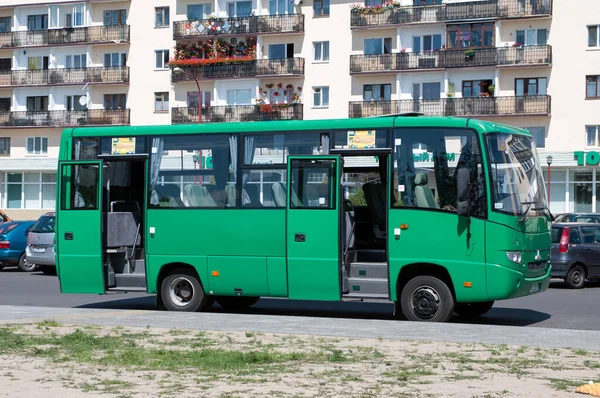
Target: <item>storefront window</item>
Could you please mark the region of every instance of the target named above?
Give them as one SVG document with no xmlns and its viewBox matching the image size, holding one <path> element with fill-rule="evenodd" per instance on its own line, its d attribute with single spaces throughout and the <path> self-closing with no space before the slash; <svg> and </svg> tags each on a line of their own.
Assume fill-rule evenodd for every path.
<svg viewBox="0 0 600 398">
<path fill-rule="evenodd" d="M 570 205 L 570 211 L 579 212 L 593 212 L 592 201 L 592 188 L 593 174 L 592 170 L 579 170 L 577 171 L 569 171 L 569 192 L 572 199 Z"/>
<path fill-rule="evenodd" d="M 2 199 L 0 204 L 10 209 L 55 209 L 56 185 L 56 175 L 53 173 L 39 173 L 34 172 L 26 173 L 10 173 L 0 173 L 0 195 Z"/>
</svg>

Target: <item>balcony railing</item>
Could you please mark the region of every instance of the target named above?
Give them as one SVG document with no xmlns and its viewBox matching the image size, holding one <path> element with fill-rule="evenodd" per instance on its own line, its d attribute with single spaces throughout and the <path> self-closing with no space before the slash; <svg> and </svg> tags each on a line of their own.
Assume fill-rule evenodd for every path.
<svg viewBox="0 0 600 398">
<path fill-rule="evenodd" d="M 295 103 L 283 108 L 278 105 L 271 106 L 267 105 L 261 105 L 212 106 L 202 109 L 202 123 L 211 122 L 261 121 L 268 120 L 303 120 L 303 104 Z M 172 124 L 177 124 L 198 123 L 198 109 L 195 107 L 180 107 L 178 108 L 172 108 Z"/>
<path fill-rule="evenodd" d="M 0 48 L 9 48 L 35 46 L 58 45 L 66 45 L 80 43 L 114 43 L 127 42 L 130 40 L 130 29 L 129 25 L 117 25 L 113 26 L 96 26 L 67 28 L 44 30 L 36 30 L 20 31 L 0 33 Z"/>
<path fill-rule="evenodd" d="M 552 0 L 494 0 L 492 1 L 480 1 L 458 2 L 427 6 L 405 6 L 389 9 L 384 9 L 379 12 L 360 13 L 356 12 L 351 12 L 351 28 L 356 28 L 404 24 L 430 23 L 434 22 L 476 20 L 486 18 L 497 18 L 506 19 L 535 17 L 552 15 Z"/>
<path fill-rule="evenodd" d="M 349 103 L 349 117 L 354 118 L 413 112 L 420 112 L 426 115 L 437 116 L 508 116 L 531 115 L 548 115 L 551 111 L 551 96 L 524 96 L 516 97 L 502 96 L 498 97 L 455 98 L 424 100 L 401 100 L 379 101 L 358 101 Z"/>
<path fill-rule="evenodd" d="M 286 75 L 293 76 L 300 76 L 304 75 L 304 68 L 305 60 L 302 58 L 286 58 L 282 59 L 261 59 L 250 61 L 233 62 L 225 64 L 210 65 L 204 66 L 186 66 L 181 68 L 186 72 L 191 74 L 199 79 L 217 79 L 258 76 L 282 76 Z M 172 81 L 175 82 L 193 80 L 190 76 L 184 73 L 172 74 Z"/>
<path fill-rule="evenodd" d="M 0 71 L 0 86 L 44 85 L 48 84 L 52 85 L 96 83 L 122 83 L 129 82 L 129 67 L 91 67 L 93 68 L 46 69 Z"/>
<path fill-rule="evenodd" d="M 410 70 L 456 68 L 487 66 L 504 66 L 549 65 L 552 61 L 552 49 L 550 45 L 538 46 L 483 48 L 468 50 L 454 50 L 411 53 L 378 54 L 372 55 L 350 55 L 350 73 L 367 73 Z"/>
<path fill-rule="evenodd" d="M 53 111 L 30 111 L 0 112 L 0 128 L 5 127 L 62 127 L 77 126 L 100 125 L 126 125 L 130 124 L 130 109 L 120 110 L 90 109 L 92 110 L 70 111 L 65 110 Z"/>
<path fill-rule="evenodd" d="M 265 33 L 297 33 L 304 32 L 304 14 L 291 14 L 289 15 L 277 15 L 207 19 L 194 21 L 181 21 L 173 23 L 173 39 L 194 38 L 199 37 L 237 35 Z"/>
</svg>

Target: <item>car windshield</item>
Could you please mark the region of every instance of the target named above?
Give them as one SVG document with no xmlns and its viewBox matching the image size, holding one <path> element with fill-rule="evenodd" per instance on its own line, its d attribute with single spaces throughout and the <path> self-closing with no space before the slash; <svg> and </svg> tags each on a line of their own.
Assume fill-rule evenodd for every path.
<svg viewBox="0 0 600 398">
<path fill-rule="evenodd" d="M 38 219 L 38 220 L 34 225 L 31 230 L 31 232 L 38 233 L 54 233 L 55 217 L 53 216 L 43 216 Z"/>
<path fill-rule="evenodd" d="M 547 208 L 546 201 L 545 185 L 534 141 L 531 137 L 506 133 L 492 133 L 487 135 L 486 139 L 488 156 L 490 160 L 491 184 L 493 199 L 493 211 L 514 215 L 522 215 L 529 208 L 531 212 L 537 213 L 533 210 Z"/>
</svg>

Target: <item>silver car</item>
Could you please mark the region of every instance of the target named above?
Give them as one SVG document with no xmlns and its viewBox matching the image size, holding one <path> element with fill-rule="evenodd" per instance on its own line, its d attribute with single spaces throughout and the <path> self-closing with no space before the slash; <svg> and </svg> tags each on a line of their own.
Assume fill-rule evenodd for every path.
<svg viewBox="0 0 600 398">
<path fill-rule="evenodd" d="M 55 260 L 54 241 L 55 233 L 54 229 L 55 225 L 55 212 L 50 212 L 41 216 L 32 227 L 28 235 L 26 251 L 26 257 L 27 263 L 36 265 L 44 274 L 52 274 L 56 273 Z"/>
</svg>

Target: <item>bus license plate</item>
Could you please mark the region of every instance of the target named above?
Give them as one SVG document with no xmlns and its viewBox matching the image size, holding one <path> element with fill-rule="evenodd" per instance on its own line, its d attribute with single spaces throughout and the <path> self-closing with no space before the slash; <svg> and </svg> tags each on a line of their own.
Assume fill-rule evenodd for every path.
<svg viewBox="0 0 600 398">
<path fill-rule="evenodd" d="M 531 293 L 538 292 L 539 290 L 539 283 L 533 283 L 531 287 L 529 292 Z"/>
<path fill-rule="evenodd" d="M 38 253 L 45 253 L 46 249 L 44 248 L 33 248 L 33 252 Z"/>
</svg>

